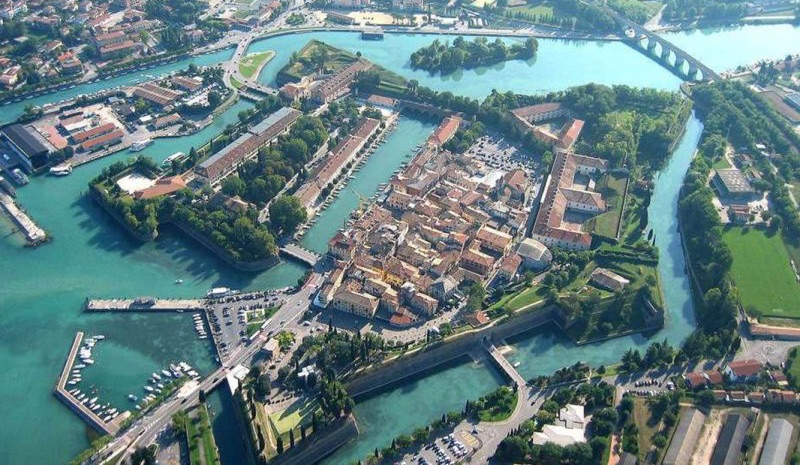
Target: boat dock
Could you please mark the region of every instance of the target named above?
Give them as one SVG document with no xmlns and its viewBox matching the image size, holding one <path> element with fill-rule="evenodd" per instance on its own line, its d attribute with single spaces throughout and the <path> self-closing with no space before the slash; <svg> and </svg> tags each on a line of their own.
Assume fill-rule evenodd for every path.
<svg viewBox="0 0 800 465">
<path fill-rule="evenodd" d="M 141 297 L 133 299 L 86 299 L 85 311 L 96 312 L 129 311 L 135 312 L 146 311 L 162 311 L 166 312 L 173 311 L 177 312 L 202 310 L 205 304 L 205 300 L 197 299 L 159 299 L 148 297 Z"/>
<path fill-rule="evenodd" d="M 36 245 L 43 243 L 47 238 L 45 231 L 36 225 L 30 217 L 18 207 L 12 198 L 6 194 L 0 191 L 0 205 L 7 214 L 22 231 L 24 233 L 29 244 Z"/>
<path fill-rule="evenodd" d="M 103 434 L 115 434 L 120 430 L 120 425 L 130 414 L 121 414 L 109 422 L 105 422 L 89 408 L 66 390 L 66 384 L 73 366 L 75 358 L 82 343 L 84 335 L 84 332 L 77 332 L 64 365 L 54 389 L 54 395 L 66 405 L 82 419 L 94 429 Z"/>
</svg>

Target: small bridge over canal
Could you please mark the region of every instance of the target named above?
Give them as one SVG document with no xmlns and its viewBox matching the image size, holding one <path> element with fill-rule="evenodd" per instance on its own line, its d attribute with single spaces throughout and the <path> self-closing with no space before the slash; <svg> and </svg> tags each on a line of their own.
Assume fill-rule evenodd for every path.
<svg viewBox="0 0 800 465">
<path fill-rule="evenodd" d="M 625 32 L 630 39 L 629 43 L 636 49 L 658 62 L 683 79 L 698 82 L 718 81 L 722 79 L 720 75 L 691 55 L 674 44 L 655 33 L 619 14 L 604 3 L 598 2 L 590 2 L 601 8 L 614 18 L 617 23 Z M 674 59 L 670 61 L 673 55 Z"/>
<path fill-rule="evenodd" d="M 321 255 L 298 245 L 293 243 L 287 243 L 279 248 L 281 253 L 290 258 L 303 262 L 313 268 L 321 259 Z"/>
</svg>

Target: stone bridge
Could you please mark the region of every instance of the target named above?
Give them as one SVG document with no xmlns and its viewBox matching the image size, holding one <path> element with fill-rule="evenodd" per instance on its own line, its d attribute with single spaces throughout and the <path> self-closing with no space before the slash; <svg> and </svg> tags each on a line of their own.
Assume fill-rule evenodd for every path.
<svg viewBox="0 0 800 465">
<path fill-rule="evenodd" d="M 313 268 L 321 259 L 321 255 L 300 246 L 293 243 L 287 243 L 279 249 L 281 253 L 289 257 L 302 262 Z"/>
<path fill-rule="evenodd" d="M 655 33 L 621 15 L 603 3 L 592 3 L 605 11 L 612 16 L 620 27 L 625 31 L 625 35 L 629 38 L 633 47 L 659 63 L 683 79 L 698 82 L 705 82 L 721 80 L 721 76 L 697 59 L 674 44 Z M 683 66 L 688 64 L 688 69 Z M 674 55 L 674 60 L 670 60 Z M 657 46 L 660 50 L 656 50 Z"/>
</svg>

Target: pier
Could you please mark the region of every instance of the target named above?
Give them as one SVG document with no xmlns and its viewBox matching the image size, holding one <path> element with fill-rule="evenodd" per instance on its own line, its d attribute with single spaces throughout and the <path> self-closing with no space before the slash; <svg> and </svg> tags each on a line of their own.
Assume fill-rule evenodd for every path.
<svg viewBox="0 0 800 465">
<path fill-rule="evenodd" d="M 116 434 L 119 430 L 121 422 L 130 415 L 128 412 L 122 413 L 108 423 L 105 422 L 90 409 L 85 405 L 76 399 L 66 388 L 66 384 L 73 366 L 75 358 L 83 340 L 84 332 L 78 332 L 74 339 L 67 358 L 54 390 L 54 395 L 66 405 L 82 419 L 94 429 L 103 434 Z"/>
<path fill-rule="evenodd" d="M 29 244 L 36 245 L 43 243 L 47 238 L 46 233 L 31 220 L 24 211 L 20 210 L 12 198 L 3 192 L 0 192 L 0 205 L 7 214 L 21 230 L 24 233 Z"/>
<path fill-rule="evenodd" d="M 205 305 L 205 300 L 197 299 L 159 299 L 148 297 L 141 297 L 133 299 L 86 299 L 85 311 L 96 312 L 131 311 L 132 312 L 149 311 L 176 312 L 202 310 Z"/>
<path fill-rule="evenodd" d="M 289 243 L 279 248 L 280 252 L 289 257 L 295 259 L 313 267 L 321 260 L 321 255 L 318 254 L 302 247 L 292 243 Z"/>
</svg>

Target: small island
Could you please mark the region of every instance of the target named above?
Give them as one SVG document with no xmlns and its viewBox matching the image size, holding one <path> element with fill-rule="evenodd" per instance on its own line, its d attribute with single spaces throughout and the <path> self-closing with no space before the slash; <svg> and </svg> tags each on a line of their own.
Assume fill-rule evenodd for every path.
<svg viewBox="0 0 800 465">
<path fill-rule="evenodd" d="M 509 45 L 499 38 L 490 43 L 486 37 L 479 37 L 470 42 L 459 36 L 451 44 L 441 42 L 437 39 L 431 45 L 419 49 L 410 55 L 410 64 L 413 69 L 423 69 L 434 73 L 438 71 L 444 75 L 460 69 L 469 69 L 482 66 L 488 66 L 510 60 L 527 60 L 533 58 L 538 50 L 538 41 L 532 37 L 526 39 L 524 43 Z"/>
</svg>

